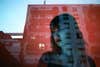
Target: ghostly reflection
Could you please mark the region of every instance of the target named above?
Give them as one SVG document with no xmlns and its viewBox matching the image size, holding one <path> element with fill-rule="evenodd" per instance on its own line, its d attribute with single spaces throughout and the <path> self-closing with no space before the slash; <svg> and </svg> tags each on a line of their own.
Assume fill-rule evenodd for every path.
<svg viewBox="0 0 100 67">
<path fill-rule="evenodd" d="M 51 35 L 51 42 L 52 50 L 51 52 L 47 52 L 43 54 L 39 61 L 39 63 L 38 67 L 95 67 L 94 62 L 90 57 L 86 56 L 84 44 L 84 39 L 83 39 L 81 31 L 80 31 L 77 23 L 74 17 L 69 14 L 62 14 L 57 16 L 51 21 L 50 25 Z M 90 63 L 94 64 L 90 66 Z"/>
</svg>

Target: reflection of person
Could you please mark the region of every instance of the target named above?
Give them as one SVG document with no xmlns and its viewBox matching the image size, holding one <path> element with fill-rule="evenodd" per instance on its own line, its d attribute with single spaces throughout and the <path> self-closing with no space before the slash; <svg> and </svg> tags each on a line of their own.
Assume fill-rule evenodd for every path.
<svg viewBox="0 0 100 67">
<path fill-rule="evenodd" d="M 94 61 L 89 57 L 89 62 L 88 64 L 88 59 L 86 58 L 88 58 L 85 53 L 84 45 L 84 41 L 83 39 L 80 31 L 74 18 L 72 18 L 74 17 L 68 14 L 62 14 L 58 16 L 57 16 L 52 20 L 50 25 L 51 33 L 51 42 L 52 46 L 51 44 L 53 50 L 51 52 L 47 52 L 43 54 L 39 61 L 38 67 L 91 67 L 95 67 L 95 64 L 94 66 L 92 65 L 90 66 L 89 63 L 93 63 L 94 65 Z"/>
</svg>

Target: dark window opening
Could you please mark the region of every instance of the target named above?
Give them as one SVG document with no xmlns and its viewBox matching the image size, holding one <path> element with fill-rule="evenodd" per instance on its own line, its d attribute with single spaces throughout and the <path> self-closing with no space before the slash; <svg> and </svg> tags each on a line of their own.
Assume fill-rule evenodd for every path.
<svg viewBox="0 0 100 67">
<path fill-rule="evenodd" d="M 70 23 L 66 21 L 64 21 L 64 24 L 69 25 L 70 25 Z"/>
<path fill-rule="evenodd" d="M 69 36 L 72 34 L 69 32 L 67 33 L 65 34 Z"/>
<path fill-rule="evenodd" d="M 78 39 L 82 39 L 82 34 L 80 33 L 76 33 L 76 38 Z"/>
<path fill-rule="evenodd" d="M 72 48 L 66 48 L 66 50 L 68 50 L 72 51 Z"/>
<path fill-rule="evenodd" d="M 70 29 L 70 26 L 65 27 L 68 29 Z"/>
<path fill-rule="evenodd" d="M 67 36 L 66 39 L 71 39 L 71 36 Z"/>
<path fill-rule="evenodd" d="M 84 51 L 86 49 L 84 48 L 78 48 L 79 50 Z"/>
<path fill-rule="evenodd" d="M 63 15 L 63 19 L 65 20 L 69 20 L 69 17 L 67 15 Z"/>
<path fill-rule="evenodd" d="M 68 56 L 68 63 L 74 63 L 73 56 Z"/>
<path fill-rule="evenodd" d="M 73 45 L 70 43 L 66 43 L 66 45 Z"/>
</svg>

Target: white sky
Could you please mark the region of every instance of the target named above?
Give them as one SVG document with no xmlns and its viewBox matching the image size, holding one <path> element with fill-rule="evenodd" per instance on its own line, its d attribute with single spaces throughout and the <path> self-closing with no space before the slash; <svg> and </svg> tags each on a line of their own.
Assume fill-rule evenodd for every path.
<svg viewBox="0 0 100 67">
<path fill-rule="evenodd" d="M 0 0 L 0 31 L 9 32 L 23 32 L 26 18 L 27 6 L 29 4 L 43 4 L 43 1 L 45 0 Z M 100 0 L 46 0 L 46 4 L 100 4 Z"/>
</svg>

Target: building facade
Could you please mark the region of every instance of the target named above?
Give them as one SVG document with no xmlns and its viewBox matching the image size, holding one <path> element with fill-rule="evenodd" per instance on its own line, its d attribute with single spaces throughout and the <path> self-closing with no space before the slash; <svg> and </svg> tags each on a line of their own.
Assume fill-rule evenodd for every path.
<svg viewBox="0 0 100 67">
<path fill-rule="evenodd" d="M 23 39 L 24 37 L 23 41 L 22 50 L 22 60 L 24 64 L 26 64 L 25 66 L 29 65 L 32 66 L 36 66 L 41 55 L 43 53 L 47 51 L 51 51 L 52 50 L 50 44 L 51 44 L 50 41 L 50 31 L 49 26 L 52 19 L 56 16 L 63 13 L 68 13 L 75 17 L 76 20 L 80 30 L 81 30 L 82 33 L 84 38 L 85 42 L 86 53 L 90 56 L 92 57 L 95 62 L 97 66 L 98 67 L 99 67 L 100 57 L 99 47 L 100 47 L 99 45 L 100 41 L 100 37 L 99 33 L 100 35 L 99 29 L 100 29 L 99 25 L 100 25 L 99 21 L 100 13 L 99 14 L 100 10 L 100 5 L 87 5 L 83 4 L 85 5 L 29 5 L 28 8 L 26 20 L 26 24 L 25 25 Z M 77 37 L 79 37 L 78 35 Z"/>
</svg>

